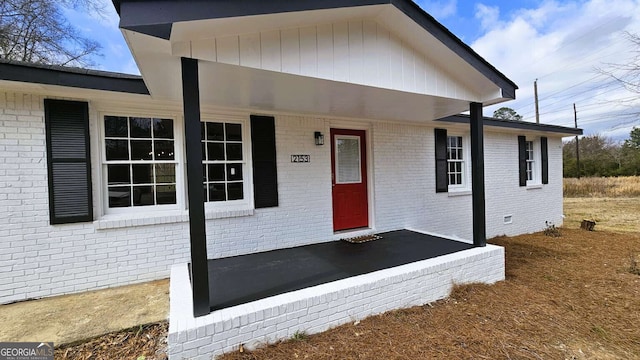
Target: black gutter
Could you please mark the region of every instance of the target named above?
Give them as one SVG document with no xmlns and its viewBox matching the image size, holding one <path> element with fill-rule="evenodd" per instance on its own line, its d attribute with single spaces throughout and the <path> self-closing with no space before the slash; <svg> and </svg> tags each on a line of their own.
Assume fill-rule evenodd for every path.
<svg viewBox="0 0 640 360">
<path fill-rule="evenodd" d="M 61 86 L 78 88 L 110 91 L 135 94 L 149 95 L 149 92 L 141 76 L 118 73 L 52 65 L 45 65 L 0 59 L 0 80 L 15 81 L 20 82 Z"/>
<path fill-rule="evenodd" d="M 499 71 L 440 23 L 411 0 L 302 0 L 276 1 L 254 0 L 192 0 L 188 1 L 172 0 L 112 0 L 113 4 L 121 19 L 119 27 L 168 40 L 170 36 L 173 23 L 183 21 L 224 18 L 326 9 L 389 4 L 394 6 L 432 35 L 477 70 L 502 89 L 502 97 L 511 99 L 515 99 L 515 92 L 518 86 Z"/>
<path fill-rule="evenodd" d="M 555 133 L 559 133 L 568 135 L 583 135 L 583 129 L 560 126 L 556 125 L 532 123 L 533 122 L 517 121 L 507 120 L 488 117 L 484 117 L 483 120 L 484 125 L 488 126 L 506 128 L 546 132 Z M 441 122 L 446 122 L 464 124 L 470 124 L 470 116 L 459 114 L 435 120 Z"/>
</svg>

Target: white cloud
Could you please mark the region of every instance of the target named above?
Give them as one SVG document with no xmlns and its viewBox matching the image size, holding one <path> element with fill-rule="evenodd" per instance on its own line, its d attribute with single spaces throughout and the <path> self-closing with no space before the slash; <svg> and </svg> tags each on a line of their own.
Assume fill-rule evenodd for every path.
<svg viewBox="0 0 640 360">
<path fill-rule="evenodd" d="M 497 9 L 482 5 L 476 6 L 476 17 L 482 21 L 484 34 L 472 44 L 473 48 L 521 87 L 517 94 L 518 100 L 501 105 L 513 107 L 528 120 L 534 120 L 533 82 L 537 77 L 539 90 L 541 122 L 571 126 L 573 122 L 573 103 L 577 103 L 579 126 L 584 127 L 587 133 L 597 132 L 614 136 L 627 135 L 632 125 L 640 125 L 640 117 L 627 114 L 640 112 L 640 100 L 629 99 L 633 94 L 622 90 L 618 84 L 596 71 L 596 67 L 603 67 L 607 63 L 618 63 L 628 61 L 632 55 L 629 42 L 623 38 L 623 32 L 640 33 L 640 0 L 588 0 L 583 2 L 571 1 L 545 1 L 537 8 L 514 11 L 509 19 L 499 19 Z M 616 101 L 626 99 L 623 107 Z M 490 115 L 495 108 L 490 108 L 485 111 Z"/>
<path fill-rule="evenodd" d="M 447 0 L 431 1 L 417 0 L 416 3 L 431 15 L 437 19 L 443 19 L 455 15 L 457 12 L 457 0 Z"/>
<path fill-rule="evenodd" d="M 481 26 L 482 30 L 487 30 L 498 25 L 499 21 L 500 13 L 498 6 L 492 7 L 482 4 L 476 4 L 476 11 L 475 18 L 481 21 Z"/>
</svg>

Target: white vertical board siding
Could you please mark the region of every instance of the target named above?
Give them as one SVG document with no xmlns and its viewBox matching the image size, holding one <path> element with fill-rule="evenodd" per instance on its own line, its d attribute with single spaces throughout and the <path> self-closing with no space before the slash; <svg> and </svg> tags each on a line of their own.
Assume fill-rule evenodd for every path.
<svg viewBox="0 0 640 360">
<path fill-rule="evenodd" d="M 378 58 L 379 54 L 377 44 L 377 26 L 375 22 L 371 21 L 364 21 L 362 31 L 363 44 L 362 63 L 362 83 L 366 85 L 374 85 L 378 83 Z"/>
<path fill-rule="evenodd" d="M 300 73 L 300 42 L 299 29 L 281 30 L 281 53 L 287 55 L 282 57 L 282 72 L 299 75 Z"/>
<path fill-rule="evenodd" d="M 363 21 L 350 21 L 348 24 L 348 43 L 349 53 L 348 57 L 349 63 L 349 81 L 353 83 L 364 84 L 363 75 L 363 48 L 364 44 L 363 33 Z"/>
<path fill-rule="evenodd" d="M 175 53 L 189 49 L 195 58 L 212 61 L 298 75 L 424 94 L 468 100 L 478 100 L 478 96 L 468 89 L 458 81 L 428 60 L 428 54 L 423 54 L 381 25 L 372 20 L 352 20 L 299 28 L 276 30 L 265 32 L 232 36 L 174 44 Z"/>
<path fill-rule="evenodd" d="M 229 37 L 224 37 L 216 38 L 216 44 L 217 62 L 235 65 L 240 65 L 240 59 L 239 38 L 236 36 L 231 36 Z"/>
<path fill-rule="evenodd" d="M 349 81 L 349 25 L 347 22 L 333 23 L 333 43 L 334 49 L 333 53 L 334 57 L 333 61 L 334 71 L 333 70 L 334 76 L 332 80 L 347 82 Z"/>
<path fill-rule="evenodd" d="M 281 40 L 280 31 L 270 31 L 261 33 L 262 68 L 262 69 L 274 71 L 282 71 L 281 66 Z"/>
<path fill-rule="evenodd" d="M 261 47 L 260 34 L 249 34 L 247 35 L 242 35 L 239 37 L 240 55 L 240 65 L 243 66 L 255 68 L 261 68 Z"/>
<path fill-rule="evenodd" d="M 318 58 L 317 77 L 325 79 L 334 79 L 334 49 L 333 28 L 332 24 L 326 24 L 317 26 L 317 45 L 318 49 L 317 52 Z"/>
<path fill-rule="evenodd" d="M 300 73 L 307 76 L 316 77 L 318 76 L 318 48 L 316 27 L 299 28 L 300 44 Z"/>
</svg>

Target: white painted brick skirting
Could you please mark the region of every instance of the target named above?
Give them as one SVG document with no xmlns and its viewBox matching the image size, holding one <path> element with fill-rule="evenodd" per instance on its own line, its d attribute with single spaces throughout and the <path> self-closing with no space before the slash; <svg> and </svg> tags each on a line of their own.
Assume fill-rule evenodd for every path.
<svg viewBox="0 0 640 360">
<path fill-rule="evenodd" d="M 240 344 L 249 349 L 259 345 L 289 338 L 298 330 L 311 334 L 321 332 L 336 326 L 395 309 L 425 304 L 448 296 L 453 284 L 481 282 L 490 284 L 505 279 L 504 248 L 488 244 L 485 248 L 477 248 L 332 282 L 216 311 L 206 316 L 194 318 L 187 264 L 174 265 L 171 270 L 170 299 L 170 322 L 168 338 L 170 359 L 209 359 L 224 352 L 236 350 Z"/>
</svg>

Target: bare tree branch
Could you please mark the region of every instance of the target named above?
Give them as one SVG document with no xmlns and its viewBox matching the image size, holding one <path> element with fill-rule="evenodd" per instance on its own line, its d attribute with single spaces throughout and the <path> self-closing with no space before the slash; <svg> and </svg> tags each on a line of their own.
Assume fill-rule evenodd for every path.
<svg viewBox="0 0 640 360">
<path fill-rule="evenodd" d="M 38 63 L 76 66 L 85 67 L 92 65 L 91 57 L 99 54 L 101 47 L 96 41 L 84 37 L 78 29 L 71 25 L 63 15 L 63 8 L 72 8 L 98 15 L 104 14 L 105 4 L 98 0 L 0 0 L 0 57 L 15 60 Z"/>
</svg>

